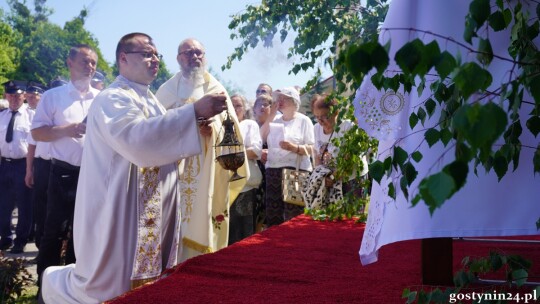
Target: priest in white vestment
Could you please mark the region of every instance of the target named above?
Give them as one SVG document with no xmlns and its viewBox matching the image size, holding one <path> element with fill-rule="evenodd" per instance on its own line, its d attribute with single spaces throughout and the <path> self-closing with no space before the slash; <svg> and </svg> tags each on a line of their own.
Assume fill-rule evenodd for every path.
<svg viewBox="0 0 540 304">
<path fill-rule="evenodd" d="M 48 267 L 44 273 L 42 289 L 42 297 L 45 303 L 98 303 L 109 300 L 145 283 L 157 280 L 164 270 L 177 264 L 181 212 L 179 206 L 178 168 L 175 163 L 183 158 L 201 153 L 196 117 L 210 118 L 226 109 L 226 97 L 222 94 L 206 95 L 197 102 L 167 112 L 149 90 L 149 85 L 157 75 L 161 56 L 157 52 L 150 36 L 140 33 L 132 33 L 123 37 L 117 47 L 116 58 L 120 74 L 112 84 L 96 97 L 88 113 L 86 143 L 82 158 L 81 172 L 77 191 L 74 221 L 74 243 L 77 263 L 61 267 Z"/>
<path fill-rule="evenodd" d="M 519 167 L 514 171 L 509 170 L 504 178 L 499 182 L 495 172 L 486 173 L 483 167 L 479 166 L 477 175 L 471 166 L 464 186 L 431 215 L 426 205 L 422 200 L 414 208 L 401 192 L 398 181 L 401 173 L 394 170 L 390 176 L 385 176 L 380 183 L 373 183 L 367 224 L 359 253 L 363 265 L 377 261 L 379 247 L 402 240 L 445 237 L 529 235 L 538 233 L 536 222 L 540 216 L 540 205 L 535 202 L 540 195 L 540 178 L 533 173 L 532 162 L 534 150 L 526 147 L 537 147 L 538 141 L 525 127 L 525 121 L 522 121 L 523 131 L 520 140 L 523 146 Z M 382 161 L 393 154 L 394 144 L 411 153 L 417 148 L 424 157 L 415 165 L 419 175 L 409 188 L 410 200 L 414 196 L 422 179 L 437 172 L 454 159 L 455 151 L 439 142 L 430 148 L 424 138 L 425 130 L 439 124 L 440 106 L 435 107 L 434 115 L 422 124 L 418 123 L 412 131 L 409 125 L 409 116 L 430 97 L 430 84 L 436 77 L 428 76 L 422 96 L 418 96 L 417 88 L 413 87 L 410 95 L 403 92 L 403 87 L 398 92 L 377 90 L 371 82 L 369 73 L 365 78 L 354 99 L 355 113 L 360 127 L 379 140 L 378 159 Z M 468 45 L 463 39 L 465 20 L 471 1 L 393 0 L 380 33 L 381 46 L 391 41 L 389 54 L 390 64 L 387 69 L 387 78 L 400 69 L 394 61 L 395 53 L 406 43 L 418 38 L 427 44 L 434 40 L 438 41 L 441 51 L 447 51 L 455 55 L 460 54 L 463 61 L 475 61 L 477 55 L 459 46 L 456 42 Z M 511 62 L 495 58 L 488 69 L 493 76 L 493 82 L 488 91 L 493 92 L 509 79 L 513 66 Z M 509 30 L 497 32 L 490 31 L 488 35 L 493 48 L 493 54 L 508 58 Z M 523 103 L 521 109 L 521 119 L 526 118 L 534 106 Z M 396 193 L 396 201 L 387 195 L 389 182 L 394 182 Z M 534 16 L 533 6 L 529 6 L 530 16 Z M 526 92 L 523 100 L 532 101 Z M 491 1 L 492 11 L 496 6 L 495 1 Z M 504 103 L 502 107 L 506 110 L 508 105 Z"/>
<path fill-rule="evenodd" d="M 222 122 L 225 118 L 224 112 L 201 125 L 200 135 L 203 146 L 203 153 L 185 160 L 180 166 L 182 170 L 180 180 L 182 207 L 182 227 L 183 235 L 181 252 L 181 262 L 198 255 L 217 251 L 227 246 L 228 242 L 229 220 L 229 207 L 245 185 L 246 178 L 232 182 L 228 182 L 231 173 L 220 166 L 216 161 L 215 145 L 220 143 L 223 136 Z M 205 51 L 203 45 L 195 39 L 186 39 L 179 44 L 177 60 L 182 70 L 162 85 L 157 92 L 156 96 L 166 109 L 173 109 L 187 105 L 198 99 L 205 94 L 224 92 L 227 96 L 228 113 L 234 122 L 236 135 L 242 141 L 237 118 L 233 107 L 224 87 L 210 74 L 205 69 Z M 241 176 L 248 177 L 249 171 L 246 160 L 238 172 Z"/>
</svg>

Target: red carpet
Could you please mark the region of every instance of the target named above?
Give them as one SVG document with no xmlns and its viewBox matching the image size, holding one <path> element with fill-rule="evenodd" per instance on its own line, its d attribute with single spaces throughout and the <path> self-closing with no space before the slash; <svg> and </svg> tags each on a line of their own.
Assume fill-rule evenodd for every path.
<svg viewBox="0 0 540 304">
<path fill-rule="evenodd" d="M 379 262 L 364 267 L 359 263 L 358 252 L 364 227 L 351 221 L 339 222 L 316 222 L 305 216 L 300 216 L 290 221 L 267 230 L 215 253 L 193 258 L 178 266 L 173 274 L 166 278 L 128 293 L 110 302 L 115 304 L 128 303 L 405 303 L 401 296 L 404 288 L 416 289 L 421 284 L 420 263 L 420 240 L 408 241 L 384 246 L 380 252 Z M 536 264 L 540 264 L 540 246 L 535 244 L 477 243 L 454 241 L 454 269 L 459 269 L 463 256 L 488 256 L 490 249 L 498 248 L 507 253 L 520 254 Z M 539 265 L 533 265 L 534 273 L 540 273 Z"/>
</svg>

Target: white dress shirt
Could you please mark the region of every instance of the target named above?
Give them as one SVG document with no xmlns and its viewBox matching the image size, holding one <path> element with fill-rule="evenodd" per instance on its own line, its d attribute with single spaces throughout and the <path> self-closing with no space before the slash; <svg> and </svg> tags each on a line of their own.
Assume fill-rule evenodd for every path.
<svg viewBox="0 0 540 304">
<path fill-rule="evenodd" d="M 47 91 L 43 94 L 40 102 L 37 107 L 35 116 L 32 122 L 32 129 L 39 128 L 45 126 L 60 126 L 75 123 L 79 123 L 83 121 L 94 98 L 100 92 L 90 86 L 86 94 L 81 94 L 75 87 L 71 81 L 66 85 L 57 87 Z M 75 166 L 80 166 L 85 136 L 79 138 L 63 137 L 54 141 L 50 142 L 50 157 L 67 162 Z"/>
<path fill-rule="evenodd" d="M 13 132 L 13 140 L 8 144 L 5 139 L 9 122 L 10 122 L 12 116 L 12 112 L 9 108 L 1 112 L 0 113 L 0 154 L 2 157 L 9 158 L 18 159 L 26 157 L 28 150 L 28 146 L 27 137 L 30 132 L 31 118 L 27 109 L 27 105 L 23 104 L 18 110 L 15 117 Z"/>
</svg>

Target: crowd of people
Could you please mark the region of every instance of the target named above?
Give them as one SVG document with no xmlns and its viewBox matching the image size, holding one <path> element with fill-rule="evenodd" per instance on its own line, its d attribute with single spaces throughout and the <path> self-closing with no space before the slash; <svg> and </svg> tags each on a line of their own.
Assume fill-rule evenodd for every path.
<svg viewBox="0 0 540 304">
<path fill-rule="evenodd" d="M 40 300 L 46 303 L 98 303 L 114 298 L 129 290 L 158 279 L 164 271 L 194 256 L 219 250 L 266 228 L 280 224 L 303 212 L 303 207 L 284 202 L 282 196 L 282 168 L 293 168 L 308 171 L 338 154 L 331 142 L 338 116 L 330 111 L 335 102 L 325 96 L 315 95 L 314 100 L 315 126 L 309 117 L 299 112 L 301 101 L 298 87 L 287 87 L 273 91 L 270 85 L 263 83 L 257 87 L 253 106 L 242 94 L 229 95 L 226 90 L 207 70 L 204 44 L 192 38 L 180 42 L 177 56 L 180 72 L 164 83 L 154 95 L 148 87 L 157 76 L 161 57 L 151 37 L 143 33 L 130 33 L 121 38 L 116 48 L 116 62 L 119 74 L 109 86 L 104 86 L 105 78 L 96 68 L 98 57 L 94 49 L 84 44 L 72 46 L 66 60 L 70 75 L 69 81 L 54 80 L 48 87 L 34 82 L 9 81 L 3 84 L 8 107 L 0 113 L 0 249 L 22 254 L 27 243 L 33 237 L 38 248 L 37 265 Z M 216 162 L 216 143 L 223 138 L 223 120 L 232 119 L 234 131 L 244 147 L 245 161 L 237 172 L 246 178 L 230 181 L 231 173 Z M 18 208 L 18 220 L 14 240 L 11 225 L 12 210 Z M 353 181 L 346 180 L 343 187 L 354 188 Z M 351 122 L 341 122 L 343 132 Z"/>
</svg>

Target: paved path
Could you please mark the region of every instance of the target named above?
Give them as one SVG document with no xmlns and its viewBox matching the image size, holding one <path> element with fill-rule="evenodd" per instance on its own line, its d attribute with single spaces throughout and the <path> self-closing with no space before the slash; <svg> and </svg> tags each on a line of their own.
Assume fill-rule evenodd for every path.
<svg viewBox="0 0 540 304">
<path fill-rule="evenodd" d="M 31 242 L 26 245 L 23 253 L 19 254 L 11 254 L 9 249 L 4 251 L 3 252 L 6 257 L 15 258 L 22 258 L 26 260 L 26 267 L 32 276 L 32 278 L 37 282 L 37 265 L 31 261 L 35 259 L 36 255 L 37 257 L 38 250 L 34 242 Z M 13 231 L 16 225 L 17 221 L 17 210 L 15 210 L 13 214 L 12 224 Z"/>
</svg>

